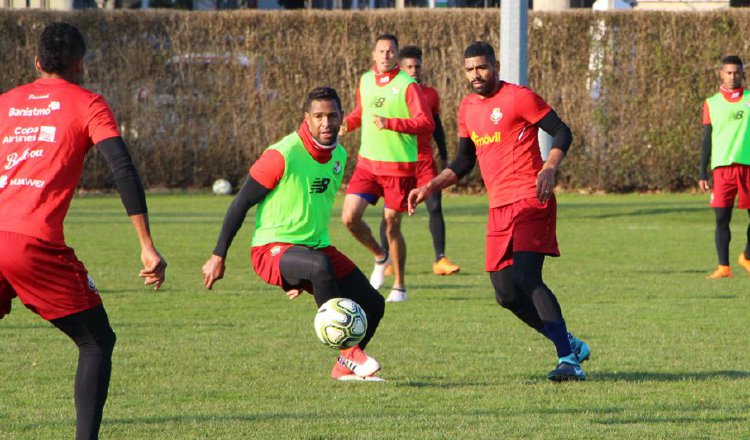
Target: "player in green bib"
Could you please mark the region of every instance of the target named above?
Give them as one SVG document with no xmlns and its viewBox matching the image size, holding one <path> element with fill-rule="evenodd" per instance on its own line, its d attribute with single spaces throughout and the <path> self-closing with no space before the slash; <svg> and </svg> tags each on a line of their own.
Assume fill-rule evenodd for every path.
<svg viewBox="0 0 750 440">
<path fill-rule="evenodd" d="M 252 243 L 251 259 L 255 271 L 267 283 L 281 287 L 290 299 L 298 297 L 303 290 L 312 294 L 318 307 L 332 298 L 348 298 L 359 304 L 367 315 L 368 327 L 364 339 L 357 346 L 341 351 L 330 375 L 336 380 L 382 380 L 376 375 L 381 365 L 363 351 L 375 332 L 384 312 L 384 299 L 351 260 L 331 245 L 328 226 L 335 197 L 341 185 L 346 161 L 346 150 L 338 143 L 337 136 L 342 120 L 341 103 L 336 91 L 330 88 L 320 87 L 311 91 L 305 103 L 305 118 L 297 131 L 288 135 L 267 149 L 249 170 L 249 175 L 227 212 L 214 252 L 203 267 L 204 284 L 209 290 L 224 274 L 227 251 L 251 207 L 258 206 Z"/>
<path fill-rule="evenodd" d="M 719 92 L 705 100 L 703 111 L 704 134 L 701 157 L 699 184 L 700 190 L 707 191 L 709 187 L 707 170 L 709 163 L 713 176 L 713 188 L 711 194 L 710 206 L 714 209 L 716 218 L 715 241 L 719 265 L 707 278 L 712 279 L 733 277 L 729 262 L 730 222 L 736 196 L 738 200 L 738 208 L 750 211 L 750 92 L 744 88 L 744 68 L 739 56 L 733 55 L 722 59 L 722 65 L 719 75 L 721 82 Z M 748 225 L 745 248 L 738 257 L 738 264 L 750 273 L 750 225 Z"/>
<path fill-rule="evenodd" d="M 359 85 L 355 109 L 345 118 L 341 133 L 362 127 L 361 143 L 356 167 L 347 187 L 347 193 L 342 210 L 342 220 L 355 238 L 371 252 L 375 259 L 375 266 L 369 281 L 374 288 L 380 288 L 384 282 L 386 266 L 392 263 L 395 277 L 393 287 L 387 299 L 388 303 L 407 300 L 404 276 L 404 265 L 406 257 L 406 246 L 401 230 L 401 219 L 407 208 L 407 195 L 416 183 L 417 155 L 417 135 L 433 133 L 435 125 L 432 116 L 421 89 L 414 79 L 399 69 L 397 62 L 398 40 L 394 35 L 386 34 L 377 37 L 372 54 L 374 68 L 362 75 Z M 384 217 L 386 224 L 387 248 L 382 248 L 363 219 L 363 214 L 369 204 L 375 205 L 380 197 L 384 197 Z"/>
</svg>

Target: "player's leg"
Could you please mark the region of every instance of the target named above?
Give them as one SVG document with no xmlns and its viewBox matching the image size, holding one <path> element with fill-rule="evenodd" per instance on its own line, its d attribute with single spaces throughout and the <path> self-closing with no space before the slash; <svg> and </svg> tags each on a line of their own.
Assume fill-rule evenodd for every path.
<svg viewBox="0 0 750 440">
<path fill-rule="evenodd" d="M 738 192 L 737 168 L 733 166 L 727 166 L 725 167 L 718 167 L 713 170 L 714 183 L 711 194 L 710 206 L 714 209 L 715 217 L 715 246 L 719 264 L 717 268 L 705 278 L 712 279 L 727 278 L 733 276 L 729 262 L 729 246 L 731 239 L 731 235 L 730 224 L 735 198 Z"/>
<path fill-rule="evenodd" d="M 513 266 L 506 266 L 505 268 L 495 271 L 489 273 L 490 279 L 495 291 L 495 297 L 498 304 L 502 307 L 509 310 L 527 325 L 540 333 L 544 335 L 544 325 L 531 298 L 517 285 L 515 280 Z"/>
<path fill-rule="evenodd" d="M 74 389 L 76 412 L 76 440 L 97 439 L 102 418 L 103 410 L 107 397 L 112 365 L 111 358 L 116 339 L 115 334 L 110 325 L 104 307 L 100 304 L 94 308 L 49 321 L 64 333 L 78 346 L 79 354 Z"/>
<path fill-rule="evenodd" d="M 335 279 L 330 257 L 324 253 L 304 246 L 291 246 L 284 252 L 279 261 L 281 275 L 286 285 L 294 287 L 302 285 L 308 282 L 312 287 L 312 293 L 318 306 L 319 307 L 331 298 L 341 297 Z"/>
<path fill-rule="evenodd" d="M 402 233 L 401 224 L 403 213 L 389 208 L 385 208 L 384 214 L 386 225 L 386 233 L 389 245 L 390 257 L 393 263 L 394 281 L 392 289 L 387 301 L 390 302 L 401 302 L 407 299 L 405 284 L 405 276 L 404 272 L 406 259 L 406 245 L 404 237 Z"/>
<path fill-rule="evenodd" d="M 572 351 L 571 341 L 561 309 L 556 297 L 542 280 L 542 271 L 545 255 L 533 252 L 513 252 L 513 272 L 516 282 L 531 299 L 543 324 L 543 334 L 552 341 L 556 349 L 558 360 L 558 366 L 548 374 L 548 378 L 553 381 L 576 380 L 585 380 L 586 376 L 580 366 L 580 360 L 577 354 Z"/>
<path fill-rule="evenodd" d="M 460 267 L 449 261 L 445 255 L 446 237 L 444 216 L 442 210 L 442 193 L 438 191 L 430 196 L 425 202 L 429 217 L 429 227 L 432 238 L 435 257 L 435 261 L 433 265 L 433 273 L 437 275 L 450 275 L 459 272 Z"/>
<path fill-rule="evenodd" d="M 355 238 L 363 245 L 378 259 L 384 259 L 386 256 L 386 252 L 377 242 L 374 237 L 370 228 L 363 218 L 364 213 L 370 202 L 360 194 L 346 194 L 342 210 L 342 221 L 347 228 Z"/>
<path fill-rule="evenodd" d="M 739 265 L 744 268 L 750 273 L 750 224 L 749 222 L 746 232 L 746 246 L 743 252 L 739 255 L 738 261 Z M 747 212 L 750 218 L 750 208 Z"/>
<path fill-rule="evenodd" d="M 367 315 L 368 326 L 365 336 L 359 345 L 363 350 L 367 345 L 375 333 L 384 314 L 385 308 L 385 303 L 384 299 L 377 290 L 372 287 L 363 273 L 357 268 L 356 268 L 336 281 L 339 290 L 344 297 L 351 299 L 360 305 Z"/>
<path fill-rule="evenodd" d="M 746 210 L 750 217 L 750 166 L 743 165 L 738 167 L 738 208 Z M 743 252 L 741 252 L 738 258 L 738 264 L 747 271 L 750 272 L 750 224 L 748 224 L 746 235 L 746 245 Z"/>
</svg>

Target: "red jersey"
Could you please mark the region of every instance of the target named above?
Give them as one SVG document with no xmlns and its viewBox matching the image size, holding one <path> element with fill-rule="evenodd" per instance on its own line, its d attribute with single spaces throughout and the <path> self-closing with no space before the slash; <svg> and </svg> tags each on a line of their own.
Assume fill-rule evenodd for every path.
<svg viewBox="0 0 750 440">
<path fill-rule="evenodd" d="M 84 157 L 91 146 L 105 139 L 120 136 L 117 124 L 109 106 L 101 96 L 62 79 L 44 78 L 11 90 L 0 96 L 0 230 L 27 235 L 54 243 L 64 243 L 63 222 L 82 172 Z"/>
<path fill-rule="evenodd" d="M 493 96 L 485 98 L 477 94 L 471 94 L 463 99 L 458 110 L 458 130 L 460 138 L 471 138 L 476 147 L 476 152 L 484 183 L 488 191 L 490 207 L 498 207 L 520 200 L 536 196 L 536 178 L 543 165 L 537 137 L 538 129 L 536 125 L 551 109 L 545 101 L 529 88 L 502 81 L 499 91 Z"/>
<path fill-rule="evenodd" d="M 432 139 L 434 131 L 427 133 L 420 133 L 417 135 L 418 157 L 418 161 L 433 159 Z M 426 105 L 433 117 L 439 115 L 439 104 L 440 106 L 439 96 L 437 90 L 428 86 L 420 84 L 425 100 Z"/>
</svg>

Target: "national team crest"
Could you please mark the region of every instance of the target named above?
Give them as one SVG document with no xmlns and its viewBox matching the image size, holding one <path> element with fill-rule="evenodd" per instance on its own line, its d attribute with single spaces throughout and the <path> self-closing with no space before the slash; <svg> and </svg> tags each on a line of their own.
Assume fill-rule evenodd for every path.
<svg viewBox="0 0 750 440">
<path fill-rule="evenodd" d="M 281 246 L 277 246 L 279 245 L 272 247 L 270 251 L 271 256 L 273 256 L 274 257 L 279 255 L 281 251 Z"/>
<path fill-rule="evenodd" d="M 392 89 L 392 93 L 395 95 L 397 95 L 399 93 L 399 89 L 397 87 L 393 87 Z"/>
<path fill-rule="evenodd" d="M 337 175 L 341 173 L 342 172 L 342 168 L 340 162 L 341 161 L 336 161 L 332 170 L 335 175 Z"/>
<path fill-rule="evenodd" d="M 490 119 L 494 124 L 498 124 L 501 119 L 503 115 L 500 108 L 494 108 L 490 116 Z"/>
</svg>

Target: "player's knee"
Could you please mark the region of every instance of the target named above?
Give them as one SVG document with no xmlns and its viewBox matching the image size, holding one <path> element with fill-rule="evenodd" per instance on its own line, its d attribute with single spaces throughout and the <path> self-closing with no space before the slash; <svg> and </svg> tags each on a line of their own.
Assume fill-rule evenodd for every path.
<svg viewBox="0 0 750 440">
<path fill-rule="evenodd" d="M 513 310 L 517 307 L 520 302 L 520 299 L 515 291 L 511 289 L 510 291 L 505 291 L 495 290 L 495 296 L 496 302 L 502 307 L 509 310 Z"/>
<path fill-rule="evenodd" d="M 352 213 L 348 212 L 342 212 L 342 222 L 347 229 L 351 230 L 355 228 L 361 222 L 361 218 L 359 218 Z"/>
<path fill-rule="evenodd" d="M 310 272 L 312 280 L 318 280 L 333 279 L 333 275 L 331 261 L 329 256 L 321 252 L 316 252 L 311 254 L 310 257 L 309 262 L 311 266 Z"/>
</svg>

